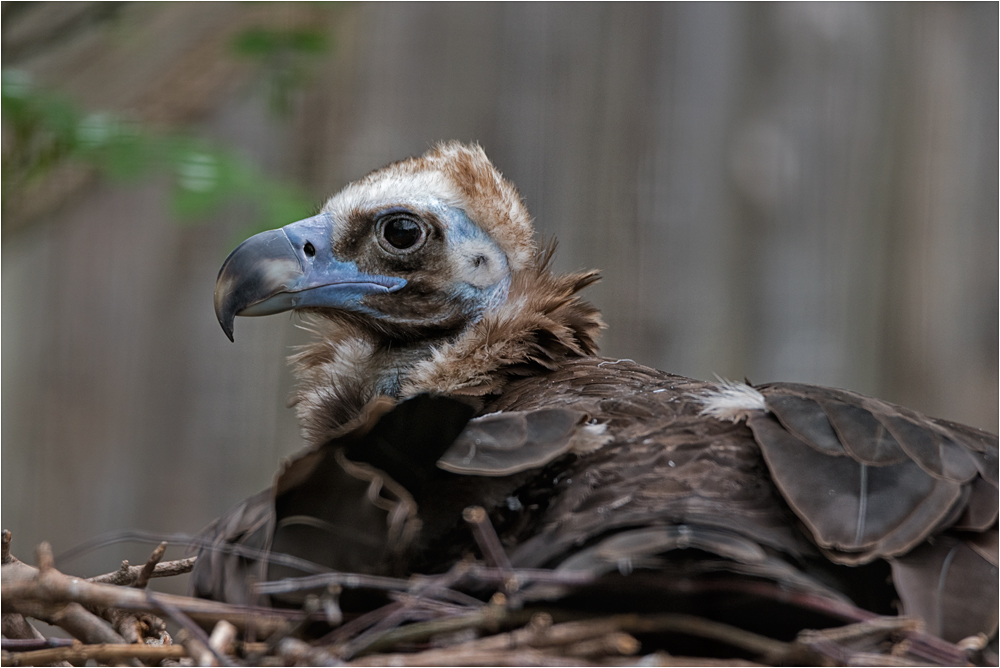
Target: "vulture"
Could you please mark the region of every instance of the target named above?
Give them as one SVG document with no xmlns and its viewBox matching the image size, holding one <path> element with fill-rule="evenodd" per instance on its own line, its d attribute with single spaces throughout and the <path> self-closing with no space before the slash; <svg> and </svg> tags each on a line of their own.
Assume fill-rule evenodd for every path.
<svg viewBox="0 0 1000 668">
<path fill-rule="evenodd" d="M 284 464 L 273 485 L 205 528 L 192 584 L 195 595 L 232 602 L 301 605 L 294 595 L 253 593 L 250 583 L 325 571 L 391 576 L 443 573 L 477 554 L 507 568 L 587 575 L 578 585 L 557 578 L 521 589 L 518 603 L 587 611 L 689 613 L 780 639 L 806 629 L 836 626 L 852 619 L 844 610 L 920 618 L 927 632 L 953 643 L 978 634 L 995 638 L 998 620 L 998 447 L 995 435 L 843 389 L 788 383 L 703 382 L 596 354 L 602 316 L 578 294 L 599 278 L 593 271 L 557 275 L 550 267 L 554 244 L 538 244 L 525 203 L 478 146 L 451 142 L 373 172 L 334 195 L 316 216 L 248 238 L 229 255 L 219 273 L 213 298 L 218 321 L 232 341 L 235 318 L 299 310 L 313 339 L 289 357 L 297 383 L 292 399 L 308 448 Z M 468 523 L 470 507 L 496 531 L 499 554 L 486 555 Z M 370 610 L 375 592 L 344 592 L 341 605 Z"/>
</svg>

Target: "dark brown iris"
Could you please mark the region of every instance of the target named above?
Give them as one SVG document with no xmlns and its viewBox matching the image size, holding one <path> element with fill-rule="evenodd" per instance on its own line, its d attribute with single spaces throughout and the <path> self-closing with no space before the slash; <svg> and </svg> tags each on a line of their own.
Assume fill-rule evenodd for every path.
<svg viewBox="0 0 1000 668">
<path fill-rule="evenodd" d="M 382 225 L 381 234 L 383 240 L 390 248 L 398 250 L 409 250 L 414 248 L 422 239 L 424 232 L 420 224 L 407 216 L 395 216 L 385 220 Z"/>
</svg>

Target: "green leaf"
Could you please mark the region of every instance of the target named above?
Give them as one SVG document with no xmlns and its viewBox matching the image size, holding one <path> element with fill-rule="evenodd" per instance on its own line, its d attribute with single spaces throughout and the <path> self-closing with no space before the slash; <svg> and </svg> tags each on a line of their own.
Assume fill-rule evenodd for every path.
<svg viewBox="0 0 1000 668">
<path fill-rule="evenodd" d="M 280 48 L 281 40 L 278 32 L 261 28 L 252 28 L 238 34 L 233 41 L 233 47 L 236 53 L 240 55 L 260 58 L 272 54 Z"/>
<path fill-rule="evenodd" d="M 301 190 L 268 177 L 250 160 L 201 140 L 182 134 L 160 134 L 106 112 L 86 113 L 60 96 L 37 89 L 26 75 L 15 71 L 4 71 L 2 77 L 2 101 L 3 121 L 12 138 L 3 156 L 3 200 L 33 180 L 43 176 L 62 160 L 70 159 L 96 167 L 104 175 L 115 180 L 128 181 L 158 173 L 169 174 L 173 181 L 170 209 L 179 220 L 187 222 L 202 221 L 228 202 L 244 201 L 253 203 L 260 216 L 247 227 L 265 229 L 281 226 L 310 215 L 311 203 Z M 269 37 L 257 35 L 258 43 L 265 43 Z"/>
</svg>

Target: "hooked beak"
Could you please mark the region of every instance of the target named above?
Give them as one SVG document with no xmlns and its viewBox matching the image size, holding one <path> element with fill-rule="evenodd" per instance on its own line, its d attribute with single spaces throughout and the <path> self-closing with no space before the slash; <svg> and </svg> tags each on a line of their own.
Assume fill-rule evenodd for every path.
<svg viewBox="0 0 1000 668">
<path fill-rule="evenodd" d="M 214 301 L 216 315 L 227 337 L 233 342 L 234 316 L 263 316 L 294 309 L 322 307 L 346 309 L 375 315 L 374 311 L 362 303 L 367 295 L 394 292 L 406 285 L 406 279 L 362 273 L 354 263 L 338 260 L 333 255 L 330 242 L 333 220 L 330 214 L 320 215 L 255 235 L 239 245 L 224 262 L 216 282 Z"/>
</svg>

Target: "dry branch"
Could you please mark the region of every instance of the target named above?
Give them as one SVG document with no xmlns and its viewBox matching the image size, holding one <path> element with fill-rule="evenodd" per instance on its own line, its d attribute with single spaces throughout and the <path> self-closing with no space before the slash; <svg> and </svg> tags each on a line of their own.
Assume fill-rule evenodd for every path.
<svg viewBox="0 0 1000 668">
<path fill-rule="evenodd" d="M 43 638 L 42 634 L 37 631 L 21 614 L 15 613 L 2 613 L 2 632 L 3 638 L 13 640 L 17 639 L 30 640 L 37 640 Z"/>
<path fill-rule="evenodd" d="M 147 561 L 141 569 L 136 581 L 132 586 L 139 589 L 144 589 L 147 585 L 156 567 L 161 560 L 165 552 L 167 546 L 167 542 L 161 542 L 153 551 Z"/>
<path fill-rule="evenodd" d="M 331 585 L 336 585 L 351 589 L 366 588 L 389 591 L 409 592 L 414 593 L 419 592 L 424 596 L 441 599 L 468 606 L 482 605 L 481 601 L 470 596 L 441 585 L 440 576 L 435 578 L 415 577 L 410 580 L 380 576 L 333 572 L 300 577 L 286 578 L 281 580 L 256 583 L 253 587 L 254 593 L 271 595 L 296 592 L 329 587 Z"/>
<path fill-rule="evenodd" d="M 472 506 L 465 509 L 463 513 L 463 519 L 470 525 L 475 539 L 489 565 L 509 574 L 513 568 L 485 509 L 479 506 Z"/>
<path fill-rule="evenodd" d="M 51 553 L 44 544 L 39 549 L 39 562 L 45 569 L 45 573 L 12 557 L 8 552 L 2 568 L 2 602 L 4 617 L 17 625 L 16 618 L 7 615 L 20 615 L 37 619 L 61 627 L 79 640 L 90 643 L 125 643 L 124 639 L 104 620 L 86 609 L 76 601 L 53 601 L 32 596 L 17 596 L 18 587 L 24 584 L 31 584 L 43 577 L 49 578 L 54 575 L 61 575 L 51 567 Z M 9 532 L 5 532 L 5 539 L 9 544 Z"/>
<path fill-rule="evenodd" d="M 90 660 L 113 663 L 132 658 L 144 661 L 161 661 L 165 659 L 177 659 L 187 656 L 185 648 L 179 645 L 109 644 L 98 644 L 86 645 L 78 643 L 72 646 L 14 653 L 10 654 L 11 659 L 9 665 L 5 660 L 4 665 L 19 666 L 36 666 L 49 665 L 61 661 L 76 663 L 83 663 Z"/>
<path fill-rule="evenodd" d="M 108 584 L 130 586 L 136 583 L 145 566 L 130 566 L 127 561 L 123 561 L 120 570 L 89 578 L 88 581 L 97 584 Z M 197 557 L 163 562 L 156 564 L 149 578 L 169 577 L 188 573 L 192 571 Z"/>
<path fill-rule="evenodd" d="M 316 647 L 296 638 L 285 638 L 277 645 L 277 653 L 284 661 L 286 665 L 335 666 L 344 665 L 339 659 L 322 647 Z"/>
<path fill-rule="evenodd" d="M 432 650 L 409 654 L 384 654 L 367 656 L 346 665 L 355 666 L 565 666 L 598 665 L 584 663 L 579 658 L 563 657 L 531 649 L 512 650 L 499 653 L 495 651 L 456 651 L 452 649 Z"/>
<path fill-rule="evenodd" d="M 71 620 L 57 619 L 56 624 L 64 627 L 66 621 L 78 621 L 85 626 L 89 625 L 100 627 L 85 615 L 92 617 L 112 631 L 107 623 L 83 609 L 80 604 L 101 608 L 118 608 L 164 614 L 164 603 L 200 623 L 209 627 L 224 619 L 242 629 L 252 620 L 257 629 L 269 634 L 302 617 L 300 612 L 245 606 L 238 606 L 170 594 L 157 594 L 154 602 L 148 598 L 145 591 L 132 588 L 94 583 L 61 574 L 45 560 L 46 570 L 36 569 L 15 560 L 3 567 L 3 588 L 0 594 L 4 612 L 16 612 L 48 621 L 57 611 L 63 619 L 70 614 Z M 114 638 L 94 640 L 97 635 L 79 639 L 91 642 L 116 642 Z M 125 642 L 115 633 L 118 642 Z"/>
</svg>

